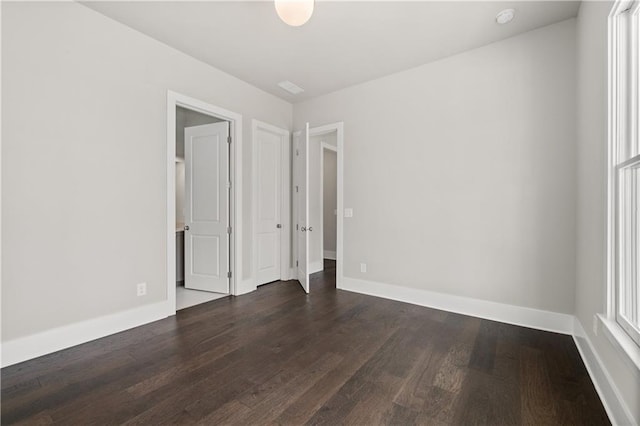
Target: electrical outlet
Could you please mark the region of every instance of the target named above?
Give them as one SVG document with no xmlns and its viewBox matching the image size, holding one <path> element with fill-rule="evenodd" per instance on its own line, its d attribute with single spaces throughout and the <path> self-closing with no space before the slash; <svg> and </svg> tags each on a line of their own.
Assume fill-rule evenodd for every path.
<svg viewBox="0 0 640 426">
<path fill-rule="evenodd" d="M 361 263 L 360 265 L 360 269 L 361 273 L 366 273 L 367 271 L 367 264 L 365 263 Z"/>
<path fill-rule="evenodd" d="M 147 286 L 146 282 L 142 282 L 144 283 L 138 283 L 137 286 L 137 296 L 142 296 L 146 295 L 147 291 Z"/>
<path fill-rule="evenodd" d="M 598 335 L 599 327 L 599 321 L 597 315 L 594 315 L 593 318 L 593 331 L 596 336 Z"/>
</svg>

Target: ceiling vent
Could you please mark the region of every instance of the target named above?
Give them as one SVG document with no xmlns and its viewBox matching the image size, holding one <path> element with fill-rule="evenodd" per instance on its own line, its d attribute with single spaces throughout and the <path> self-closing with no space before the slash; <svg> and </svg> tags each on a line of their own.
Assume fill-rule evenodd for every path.
<svg viewBox="0 0 640 426">
<path fill-rule="evenodd" d="M 279 83 L 278 82 L 278 86 L 290 93 L 294 95 L 300 94 L 301 93 L 305 90 L 300 87 L 289 81 L 283 81 Z"/>
</svg>

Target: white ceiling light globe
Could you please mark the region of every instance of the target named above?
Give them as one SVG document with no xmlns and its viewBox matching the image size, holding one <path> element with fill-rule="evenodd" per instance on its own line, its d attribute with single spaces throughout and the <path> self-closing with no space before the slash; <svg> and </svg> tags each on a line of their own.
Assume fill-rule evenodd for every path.
<svg viewBox="0 0 640 426">
<path fill-rule="evenodd" d="M 515 10 L 513 9 L 506 9 L 499 12 L 496 16 L 496 22 L 501 25 L 507 24 L 513 20 L 515 16 Z"/>
<path fill-rule="evenodd" d="M 278 16 L 286 23 L 291 26 L 297 27 L 306 23 L 310 18 L 314 9 L 314 0 L 275 0 L 275 6 Z"/>
</svg>

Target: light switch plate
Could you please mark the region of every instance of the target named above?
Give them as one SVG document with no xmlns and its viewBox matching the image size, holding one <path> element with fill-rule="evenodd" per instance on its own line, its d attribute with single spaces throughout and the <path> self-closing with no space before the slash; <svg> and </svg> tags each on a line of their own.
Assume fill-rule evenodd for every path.
<svg viewBox="0 0 640 426">
<path fill-rule="evenodd" d="M 345 208 L 344 211 L 344 216 L 345 218 L 349 218 L 353 217 L 353 209 L 351 208 Z"/>
</svg>

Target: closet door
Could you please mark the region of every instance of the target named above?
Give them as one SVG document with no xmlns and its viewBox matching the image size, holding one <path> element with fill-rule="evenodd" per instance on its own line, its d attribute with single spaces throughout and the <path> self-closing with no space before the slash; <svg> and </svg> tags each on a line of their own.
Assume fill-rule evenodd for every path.
<svg viewBox="0 0 640 426">
<path fill-rule="evenodd" d="M 185 128 L 185 206 L 185 288 L 220 293 L 229 293 L 229 193 L 228 189 L 229 175 L 229 150 L 228 146 L 229 126 L 228 121 L 205 125 Z"/>
</svg>

